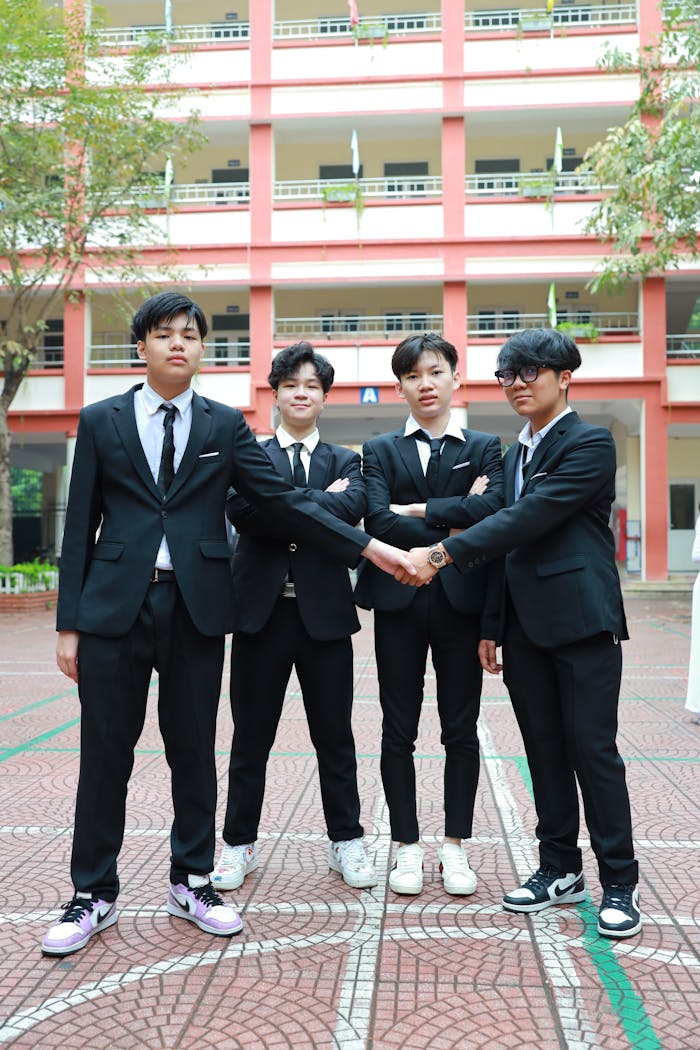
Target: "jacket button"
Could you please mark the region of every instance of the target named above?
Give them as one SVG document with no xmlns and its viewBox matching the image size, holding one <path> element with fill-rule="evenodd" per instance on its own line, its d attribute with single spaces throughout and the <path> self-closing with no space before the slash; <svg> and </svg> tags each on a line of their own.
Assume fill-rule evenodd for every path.
<svg viewBox="0 0 700 1050">
<path fill-rule="evenodd" d="M 295 543 L 290 543 L 288 548 L 290 552 L 295 552 L 297 549 L 297 544 Z"/>
<path fill-rule="evenodd" d="M 469 562 L 468 563 L 468 568 L 470 568 L 474 567 L 474 563 L 475 562 L 471 561 Z"/>
<path fill-rule="evenodd" d="M 167 518 L 168 514 L 168 512 L 164 510 L 162 510 L 161 513 L 161 517 L 163 518 Z"/>
</svg>

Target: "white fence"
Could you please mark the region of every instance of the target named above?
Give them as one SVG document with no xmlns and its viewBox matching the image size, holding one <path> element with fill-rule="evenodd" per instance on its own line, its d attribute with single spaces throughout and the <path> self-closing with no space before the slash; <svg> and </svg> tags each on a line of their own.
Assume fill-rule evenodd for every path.
<svg viewBox="0 0 700 1050">
<path fill-rule="evenodd" d="M 58 569 L 41 569 L 41 580 L 33 579 L 20 572 L 0 572 L 0 595 L 11 595 L 27 593 L 35 593 L 58 589 Z"/>
</svg>

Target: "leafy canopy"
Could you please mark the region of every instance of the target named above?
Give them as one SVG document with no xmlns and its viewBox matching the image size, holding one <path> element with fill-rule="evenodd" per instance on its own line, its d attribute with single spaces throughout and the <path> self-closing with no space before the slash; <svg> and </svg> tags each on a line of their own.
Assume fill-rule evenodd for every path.
<svg viewBox="0 0 700 1050">
<path fill-rule="evenodd" d="M 615 287 L 634 277 L 643 279 L 677 266 L 683 257 L 696 259 L 700 253 L 698 234 L 700 222 L 700 26 L 697 0 L 679 0 L 672 9 L 664 8 L 665 21 L 660 38 L 635 57 L 616 49 L 607 52 L 602 65 L 612 72 L 637 75 L 640 80 L 640 95 L 625 125 L 613 128 L 586 154 L 584 165 L 605 195 L 586 223 L 585 229 L 611 245 L 612 253 L 604 260 L 602 271 L 593 282 L 594 290 L 603 286 Z"/>
<path fill-rule="evenodd" d="M 144 208 L 145 197 L 165 192 L 162 173 L 167 158 L 189 153 L 200 143 L 196 113 L 183 122 L 168 120 L 177 92 L 168 84 L 178 56 L 170 53 L 161 38 L 152 37 L 125 54 L 106 55 L 100 41 L 96 14 L 87 26 L 78 3 L 65 11 L 47 6 L 39 0 L 0 0 L 0 215 L 0 317 L 4 323 L 0 346 L 6 377 L 26 370 L 49 312 L 74 285 L 79 269 L 96 270 L 103 280 L 124 281 L 139 276 L 143 246 L 162 243 L 163 235 Z M 149 90 L 144 85 L 156 83 L 160 90 Z"/>
</svg>

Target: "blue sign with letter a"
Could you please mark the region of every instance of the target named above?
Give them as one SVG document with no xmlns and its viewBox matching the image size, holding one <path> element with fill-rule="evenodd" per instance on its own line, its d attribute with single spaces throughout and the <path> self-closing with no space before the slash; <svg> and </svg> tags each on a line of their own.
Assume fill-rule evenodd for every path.
<svg viewBox="0 0 700 1050">
<path fill-rule="evenodd" d="M 360 390 L 360 404 L 379 404 L 379 387 L 362 387 Z"/>
</svg>

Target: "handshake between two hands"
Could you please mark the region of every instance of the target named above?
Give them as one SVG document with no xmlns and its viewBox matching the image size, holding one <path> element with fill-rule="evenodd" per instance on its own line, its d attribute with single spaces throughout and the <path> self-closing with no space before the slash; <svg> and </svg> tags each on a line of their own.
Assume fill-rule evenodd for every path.
<svg viewBox="0 0 700 1050">
<path fill-rule="evenodd" d="M 382 570 L 391 575 L 401 583 L 417 587 L 430 583 L 433 577 L 439 570 L 428 561 L 429 547 L 416 547 L 407 552 L 376 539 L 372 539 L 362 553 L 369 560 Z"/>
</svg>

